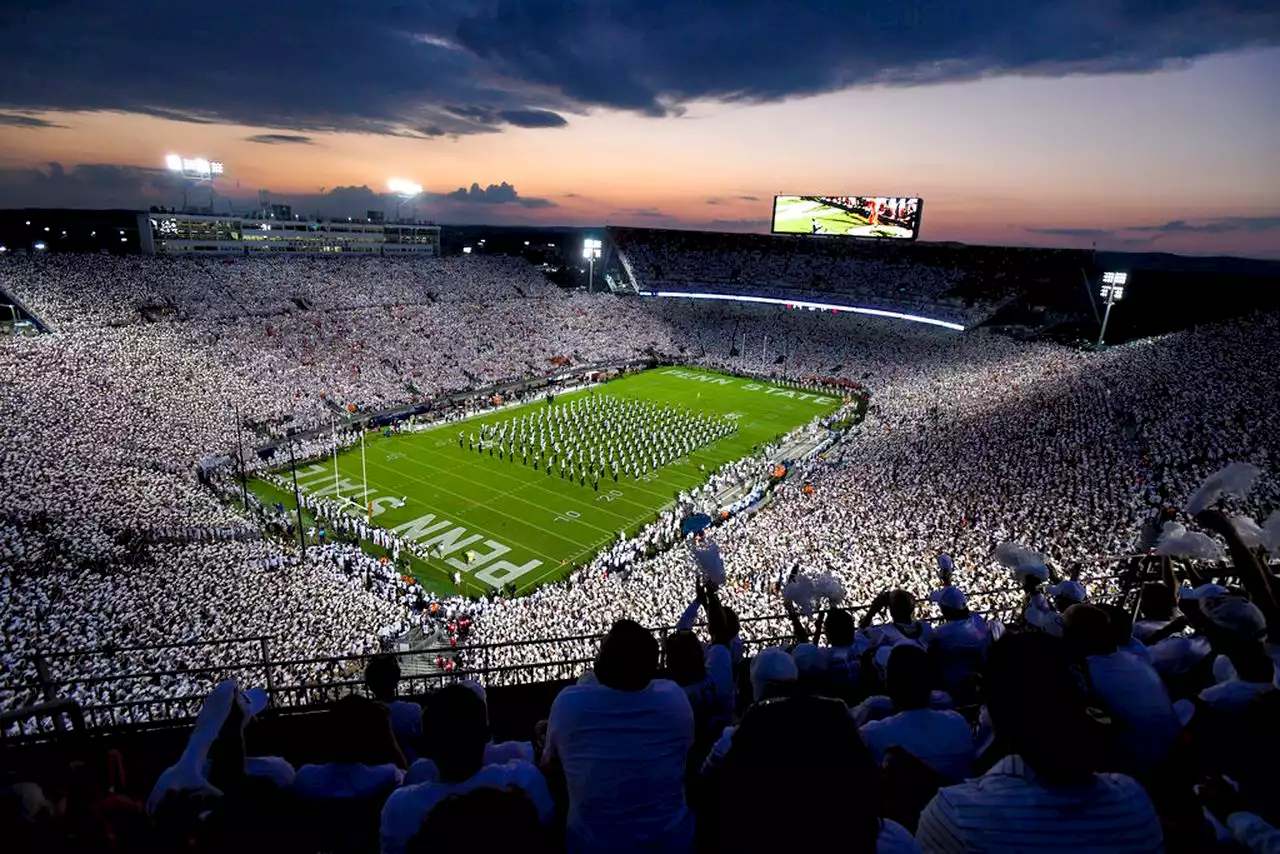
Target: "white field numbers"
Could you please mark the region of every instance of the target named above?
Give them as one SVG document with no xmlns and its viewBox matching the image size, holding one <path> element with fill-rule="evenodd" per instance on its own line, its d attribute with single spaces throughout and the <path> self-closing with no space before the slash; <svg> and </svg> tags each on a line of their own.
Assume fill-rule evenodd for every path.
<svg viewBox="0 0 1280 854">
<path fill-rule="evenodd" d="M 559 522 L 569 522 L 579 519 L 582 515 L 578 512 L 573 510 L 567 510 L 554 517 L 554 521 Z"/>
</svg>

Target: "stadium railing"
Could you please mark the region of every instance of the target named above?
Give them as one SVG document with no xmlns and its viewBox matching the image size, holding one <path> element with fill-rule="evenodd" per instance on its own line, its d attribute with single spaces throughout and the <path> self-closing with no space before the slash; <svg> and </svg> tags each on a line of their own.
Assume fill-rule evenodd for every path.
<svg viewBox="0 0 1280 854">
<path fill-rule="evenodd" d="M 222 679 L 235 678 L 245 687 L 261 687 L 268 693 L 271 707 L 281 712 L 299 711 L 330 703 L 349 693 L 364 693 L 363 668 L 375 654 L 388 654 L 404 660 L 445 656 L 460 662 L 456 669 L 401 675 L 400 695 L 417 696 L 451 682 L 472 678 L 490 686 L 517 685 L 577 678 L 593 661 L 604 635 L 598 632 L 485 644 L 464 644 L 362 654 L 276 659 L 272 655 L 273 638 L 264 636 L 42 652 L 35 655 L 36 680 L 0 685 L 0 704 L 25 708 L 30 713 L 4 712 L 3 725 L 9 738 L 38 739 L 65 731 L 65 721 L 51 711 L 60 703 L 75 703 L 78 716 L 77 727 L 91 732 L 175 726 L 194 718 L 208 692 Z M 740 618 L 740 634 L 748 655 L 766 646 L 790 643 L 795 639 L 790 618 L 784 614 Z M 1019 618 L 1022 592 L 1014 587 L 966 593 L 973 613 L 1011 623 Z M 183 650 L 201 666 L 130 670 L 127 661 L 135 655 L 157 655 L 167 650 Z M 1105 601 L 1123 597 L 1118 575 L 1081 579 L 1092 588 L 1091 601 Z M 650 629 L 659 640 L 676 630 L 673 625 Z M 870 607 L 864 604 L 844 608 L 855 616 Z M 520 660 L 519 650 L 535 649 L 525 662 Z M 139 696 L 159 685 L 160 696 Z M 124 656 L 124 670 L 113 667 Z M 99 701 L 101 695 L 125 699 Z"/>
</svg>

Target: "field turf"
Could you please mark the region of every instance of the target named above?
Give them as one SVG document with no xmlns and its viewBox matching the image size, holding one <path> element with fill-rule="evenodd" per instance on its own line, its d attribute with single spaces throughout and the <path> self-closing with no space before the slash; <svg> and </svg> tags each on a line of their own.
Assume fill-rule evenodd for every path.
<svg viewBox="0 0 1280 854">
<path fill-rule="evenodd" d="M 529 408 L 548 406 L 543 400 L 418 432 L 365 435 L 365 461 L 374 523 L 428 547 L 433 553 L 429 560 L 414 560 L 413 571 L 428 589 L 452 593 L 454 571 L 462 572 L 463 592 L 474 595 L 510 581 L 520 594 L 562 576 L 617 539 L 620 531 L 632 534 L 672 503 L 677 493 L 701 483 L 720 465 L 749 455 L 753 448 L 835 409 L 840 400 L 734 377 L 683 368 L 661 368 L 626 376 L 594 388 L 592 393 L 645 399 L 736 419 L 739 430 L 637 480 L 626 476 L 602 478 L 598 490 L 541 470 L 459 446 L 458 432 L 479 434 L 480 423 L 497 423 L 519 417 Z M 299 484 L 304 492 L 336 495 L 332 458 L 298 468 Z M 338 479 L 343 497 L 363 495 L 359 445 L 338 454 Z M 264 500 L 292 505 L 273 484 L 257 481 L 253 488 Z M 555 397 L 554 406 L 563 406 L 586 390 Z"/>
</svg>

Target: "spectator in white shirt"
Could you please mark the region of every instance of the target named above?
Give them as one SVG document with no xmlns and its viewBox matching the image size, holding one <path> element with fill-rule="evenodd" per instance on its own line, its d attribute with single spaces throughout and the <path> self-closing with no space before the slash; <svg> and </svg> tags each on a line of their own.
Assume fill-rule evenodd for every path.
<svg viewBox="0 0 1280 854">
<path fill-rule="evenodd" d="M 404 854 L 409 840 L 416 836 L 429 814 L 444 799 L 453 794 L 464 793 L 480 788 L 516 788 L 522 790 L 534 804 L 540 821 L 547 826 L 554 820 L 554 805 L 541 772 L 532 763 L 516 760 L 500 765 L 483 765 L 483 757 L 489 734 L 485 703 L 475 692 L 462 685 L 450 685 L 434 693 L 429 704 L 431 727 L 425 743 L 426 751 L 439 773 L 439 780 L 405 786 L 391 795 L 382 811 L 380 835 L 383 854 Z"/>
<path fill-rule="evenodd" d="M 1126 772 L 1144 777 L 1153 772 L 1169 757 L 1181 729 L 1181 723 L 1164 684 L 1152 666 L 1129 653 L 1117 650 L 1113 630 L 1107 612 L 1094 605 L 1076 604 L 1067 609 L 1063 616 L 1063 639 L 1069 653 L 1080 663 L 1086 686 L 1092 696 L 1111 717 L 1115 736 L 1118 766 Z"/>
<path fill-rule="evenodd" d="M 998 746 L 1009 752 L 983 776 L 940 790 L 921 815 L 916 838 L 925 852 L 1081 852 L 1162 852 L 1163 842 L 1160 821 L 1147 794 L 1134 780 L 1121 774 L 1095 773 L 1095 746 L 1083 698 L 1072 676 L 1060 641 L 1036 631 L 1007 635 L 992 645 L 984 674 L 983 691 Z"/>
<path fill-rule="evenodd" d="M 396 699 L 401 672 L 398 659 L 390 654 L 381 654 L 371 659 L 366 667 L 364 680 L 373 696 L 387 707 L 390 713 L 392 730 L 406 761 L 412 764 L 418 756 L 423 732 L 421 707 L 418 703 Z"/>
<path fill-rule="evenodd" d="M 896 744 L 929 766 L 948 782 L 958 782 L 971 774 L 974 751 L 971 727 L 957 711 L 929 709 L 934 669 L 928 653 L 912 644 L 901 644 L 891 650 L 887 671 L 887 690 L 897 714 L 886 719 L 868 723 L 858 730 L 877 763 L 883 762 L 886 750 Z"/>
<path fill-rule="evenodd" d="M 1262 610 L 1246 599 L 1236 596 L 1221 596 L 1199 600 L 1202 626 L 1214 650 L 1230 662 L 1231 668 L 1223 668 L 1228 677 L 1201 692 L 1199 698 L 1227 719 L 1238 715 L 1243 709 L 1264 694 L 1275 690 L 1276 672 L 1274 663 L 1267 653 L 1263 640 L 1267 634 L 1267 625 Z"/>
<path fill-rule="evenodd" d="M 694 713 L 696 741 L 709 744 L 732 722 L 734 707 L 734 685 L 729 648 L 721 644 L 709 644 L 705 649 L 693 631 L 676 631 L 663 641 L 666 663 L 665 674 L 685 691 Z"/>
<path fill-rule="evenodd" d="M 582 684 L 565 688 L 555 699 L 549 716 L 543 764 L 561 764 L 568 791 L 567 848 L 574 854 L 645 852 L 686 852 L 693 849 L 694 824 L 684 796 L 685 762 L 694 737 L 694 715 L 684 691 L 671 681 L 656 678 L 659 646 L 647 629 L 630 620 L 618 620 L 603 641 L 595 665 L 596 684 Z"/>
<path fill-rule="evenodd" d="M 938 604 L 943 620 L 935 624 L 928 649 L 938 657 L 941 684 L 952 697 L 963 693 L 965 683 L 969 676 L 980 668 L 990 641 L 990 632 L 986 622 L 982 617 L 970 613 L 964 593 L 952 585 L 932 591 L 931 600 Z"/>
<path fill-rule="evenodd" d="M 307 764 L 298 769 L 294 782 L 294 795 L 302 801 L 350 799 L 380 800 L 399 785 L 403 779 L 405 762 L 391 729 L 390 715 L 386 707 L 362 696 L 351 694 L 340 699 L 327 714 L 329 762 L 322 764 Z"/>
</svg>

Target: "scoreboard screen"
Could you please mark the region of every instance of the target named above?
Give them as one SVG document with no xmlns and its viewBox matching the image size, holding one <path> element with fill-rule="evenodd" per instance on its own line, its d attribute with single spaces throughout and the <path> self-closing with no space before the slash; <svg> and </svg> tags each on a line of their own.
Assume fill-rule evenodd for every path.
<svg viewBox="0 0 1280 854">
<path fill-rule="evenodd" d="M 912 197 L 779 195 L 774 198 L 772 232 L 776 234 L 800 234 L 818 236 L 839 236 L 903 240 L 914 240 L 919 234 L 922 199 Z"/>
</svg>

